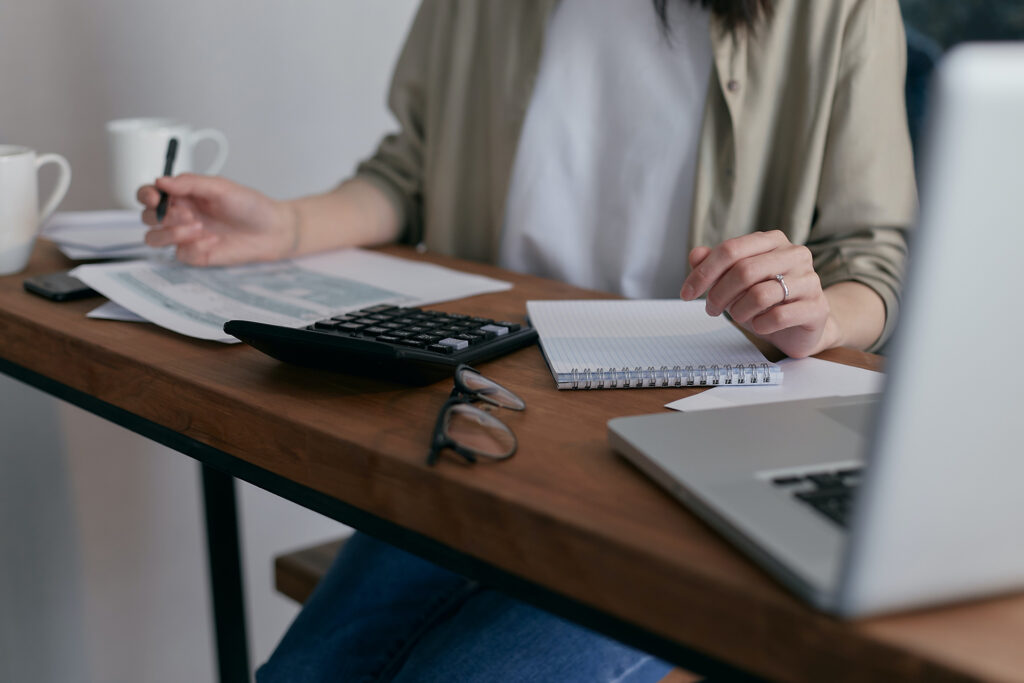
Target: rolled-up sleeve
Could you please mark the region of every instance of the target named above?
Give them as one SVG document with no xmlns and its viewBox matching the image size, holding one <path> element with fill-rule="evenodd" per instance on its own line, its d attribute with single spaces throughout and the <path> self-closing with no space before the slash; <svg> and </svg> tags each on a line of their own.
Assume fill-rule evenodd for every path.
<svg viewBox="0 0 1024 683">
<path fill-rule="evenodd" d="M 899 313 L 900 292 L 907 258 L 907 233 L 916 215 L 917 201 L 911 145 L 907 126 L 904 93 L 906 62 L 905 32 L 896 0 L 860 0 L 849 16 L 846 25 L 817 198 L 817 217 L 807 242 L 823 287 L 846 281 L 857 281 L 871 288 L 882 298 L 887 312 L 883 333 L 869 350 L 878 350 L 890 336 Z"/>
<path fill-rule="evenodd" d="M 356 176 L 373 184 L 384 192 L 396 209 L 402 228 L 401 241 L 415 243 L 421 239 L 423 228 L 423 198 L 427 93 L 432 47 L 439 38 L 436 32 L 448 24 L 438 20 L 443 12 L 442 3 L 434 0 L 425 0 L 419 7 L 395 67 L 388 97 L 388 105 L 398 124 L 398 130 L 384 137 L 373 154 L 357 166 Z"/>
</svg>

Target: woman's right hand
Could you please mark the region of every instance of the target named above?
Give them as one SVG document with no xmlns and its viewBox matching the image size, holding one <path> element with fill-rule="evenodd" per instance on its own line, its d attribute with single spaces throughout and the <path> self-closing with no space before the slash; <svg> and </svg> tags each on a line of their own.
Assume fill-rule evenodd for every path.
<svg viewBox="0 0 1024 683">
<path fill-rule="evenodd" d="M 146 235 L 145 242 L 153 247 L 177 246 L 177 259 L 191 265 L 224 265 L 273 260 L 289 257 L 296 248 L 299 227 L 297 214 L 293 206 L 286 202 L 276 201 L 257 191 L 220 177 L 185 173 L 175 177 L 160 177 L 154 184 L 141 187 L 136 195 L 145 208 L 142 214 L 142 221 L 153 228 Z M 162 222 L 157 220 L 156 213 L 160 191 L 166 192 L 169 199 L 167 213 Z"/>
</svg>

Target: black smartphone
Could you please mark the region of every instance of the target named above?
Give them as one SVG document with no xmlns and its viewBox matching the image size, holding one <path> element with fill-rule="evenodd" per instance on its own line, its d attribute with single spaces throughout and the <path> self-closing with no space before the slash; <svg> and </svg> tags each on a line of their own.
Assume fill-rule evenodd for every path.
<svg viewBox="0 0 1024 683">
<path fill-rule="evenodd" d="M 66 301 L 97 296 L 97 292 L 66 272 L 62 271 L 54 273 L 33 276 L 25 279 L 22 284 L 26 290 L 32 293 L 54 301 Z"/>
</svg>

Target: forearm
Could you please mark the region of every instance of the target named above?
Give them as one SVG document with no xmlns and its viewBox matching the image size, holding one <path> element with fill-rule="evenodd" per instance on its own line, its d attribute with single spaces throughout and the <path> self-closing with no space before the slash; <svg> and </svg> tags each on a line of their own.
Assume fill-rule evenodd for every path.
<svg viewBox="0 0 1024 683">
<path fill-rule="evenodd" d="M 290 256 L 295 256 L 345 247 L 377 245 L 394 242 L 400 234 L 399 216 L 386 194 L 368 181 L 354 178 L 325 193 L 282 202 L 282 207 L 288 214 L 291 222 L 293 239 Z"/>
<path fill-rule="evenodd" d="M 858 282 L 844 281 L 831 286 L 823 291 L 829 303 L 830 313 L 823 336 L 821 350 L 841 346 L 864 349 L 872 345 L 882 333 L 885 323 L 886 310 L 882 298 L 871 288 Z"/>
</svg>

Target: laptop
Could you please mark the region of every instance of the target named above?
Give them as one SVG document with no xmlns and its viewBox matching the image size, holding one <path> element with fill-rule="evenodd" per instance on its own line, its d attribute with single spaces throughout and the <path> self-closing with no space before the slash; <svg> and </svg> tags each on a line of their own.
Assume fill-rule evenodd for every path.
<svg viewBox="0 0 1024 683">
<path fill-rule="evenodd" d="M 709 411 L 621 417 L 607 423 L 612 446 L 796 593 L 821 610 L 844 617 L 856 617 L 1024 589 L 1024 203 L 1024 44 L 961 46 L 941 62 L 934 78 L 922 187 L 922 208 L 912 240 L 901 318 L 890 349 L 885 390 L 882 395 L 811 400 Z"/>
</svg>

